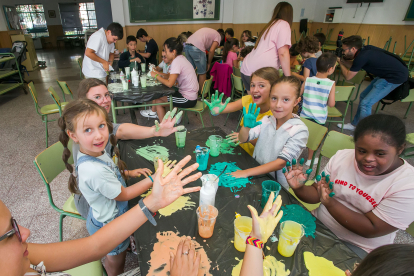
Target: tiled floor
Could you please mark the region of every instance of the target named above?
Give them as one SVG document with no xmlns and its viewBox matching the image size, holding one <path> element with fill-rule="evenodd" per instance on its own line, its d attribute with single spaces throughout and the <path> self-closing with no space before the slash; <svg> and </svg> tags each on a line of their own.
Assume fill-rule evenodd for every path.
<svg viewBox="0 0 414 276">
<path fill-rule="evenodd" d="M 33 164 L 34 157 L 45 149 L 45 131 L 40 116 L 36 113 L 32 97 L 23 93 L 23 89 L 18 89 L 0 96 L 0 165 L 0 199 L 5 203 L 19 223 L 32 231 L 29 241 L 42 243 L 58 241 L 58 235 L 59 215 L 50 205 L 45 187 Z M 25 76 L 26 80 L 33 80 L 37 91 L 40 105 L 53 103 L 47 91 L 48 87 L 52 86 L 60 93 L 56 79 L 66 81 L 75 94 L 80 81 L 78 64 L 76 60 L 84 54 L 80 48 L 74 50 L 37 50 L 38 59 L 46 62 L 47 68 L 32 72 Z M 70 195 L 67 186 L 68 173 L 64 172 L 53 181 L 51 186 L 54 202 L 57 206 L 61 206 Z M 88 235 L 83 221 L 66 217 L 64 221 L 64 240 L 79 238 Z M 227 126 L 223 126 L 226 115 L 214 117 L 214 125 L 222 127 L 228 133 L 236 128 L 239 112 L 230 115 Z M 384 113 L 395 115 L 402 119 L 408 104 L 398 103 L 386 107 Z M 58 141 L 59 130 L 55 121 L 49 124 L 49 145 Z M 414 243 L 414 239 L 403 231 L 399 231 L 395 243 Z M 189 113 L 190 125 L 185 124 L 188 129 L 193 129 L 201 126 L 200 118 Z M 414 131 L 413 110 L 405 121 L 409 133 Z M 137 111 L 138 124 L 149 126 L 154 125 L 154 120 L 142 118 Z M 133 267 L 137 265 L 134 255 L 128 253 L 127 262 L 127 267 Z M 130 122 L 130 116 L 121 112 L 117 117 L 119 123 Z M 212 125 L 206 112 L 204 115 L 206 127 Z M 409 159 L 410 164 L 414 164 L 414 159 Z M 361 89 L 366 88 L 366 81 Z M 331 129 L 338 130 L 333 125 Z M 323 160 L 323 166 L 327 160 Z"/>
</svg>

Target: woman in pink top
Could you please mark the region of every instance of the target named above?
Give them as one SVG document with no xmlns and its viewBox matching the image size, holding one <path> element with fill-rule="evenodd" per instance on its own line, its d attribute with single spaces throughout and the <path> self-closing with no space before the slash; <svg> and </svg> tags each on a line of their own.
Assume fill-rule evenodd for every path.
<svg viewBox="0 0 414 276">
<path fill-rule="evenodd" d="M 291 45 L 291 27 L 293 19 L 293 8 L 288 2 L 279 2 L 274 10 L 272 18 L 268 24 L 262 29 L 254 49 L 244 60 L 241 69 L 241 76 L 246 89 L 249 91 L 250 83 L 250 76 L 257 70 L 264 67 L 273 67 L 278 69 L 281 64 L 285 76 L 290 76 L 290 60 L 289 49 Z"/>
<path fill-rule="evenodd" d="M 170 63 L 170 70 L 168 79 L 164 78 L 154 71 L 151 72 L 151 76 L 156 78 L 159 82 L 171 88 L 177 81 L 178 85 L 178 91 L 168 98 L 167 96 L 154 100 L 154 103 L 160 103 L 167 102 L 171 100 L 173 101 L 173 106 L 181 108 L 191 108 L 195 106 L 197 102 L 198 90 L 199 89 L 197 80 L 197 76 L 191 63 L 182 55 L 183 47 L 183 43 L 180 38 L 175 38 L 173 37 L 166 40 L 164 44 L 165 59 L 166 63 Z M 152 106 L 152 111 L 156 111 L 158 118 L 163 118 L 166 112 L 164 106 Z"/>
<path fill-rule="evenodd" d="M 239 50 L 239 42 L 237 39 L 234 38 L 227 40 L 224 45 L 223 56 L 222 58 L 223 62 L 223 63 L 227 64 L 232 67 L 238 67 L 238 58 L 237 53 Z"/>
<path fill-rule="evenodd" d="M 366 117 L 359 122 L 354 133 L 355 150 L 351 149 L 338 151 L 329 161 L 323 172 L 322 176 L 315 177 L 317 181 L 311 186 L 304 185 L 306 178 L 299 166 L 295 165 L 285 173 L 288 183 L 300 200 L 308 203 L 321 203 L 319 207 L 313 211 L 314 215 L 357 254 L 362 258 L 374 249 L 387 244 L 392 244 L 398 229 L 405 230 L 414 220 L 414 168 L 404 160 L 399 157 L 405 146 L 406 129 L 403 122 L 395 116 L 379 114 Z"/>
</svg>

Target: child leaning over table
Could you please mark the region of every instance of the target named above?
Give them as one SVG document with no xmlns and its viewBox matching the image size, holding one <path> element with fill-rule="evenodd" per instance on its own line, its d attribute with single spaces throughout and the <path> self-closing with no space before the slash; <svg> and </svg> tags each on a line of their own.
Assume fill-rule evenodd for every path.
<svg viewBox="0 0 414 276">
<path fill-rule="evenodd" d="M 141 62 L 145 62 L 144 58 L 136 51 L 137 41 L 135 37 L 133 36 L 128 36 L 126 41 L 128 50 L 120 55 L 120 59 L 118 63 L 120 69 L 121 68 L 130 67 L 131 71 L 133 70 L 135 62 L 137 62 L 137 64 L 141 64 Z"/>
<path fill-rule="evenodd" d="M 302 151 L 306 146 L 309 134 L 306 126 L 297 115 L 293 113 L 294 107 L 301 101 L 300 92 L 301 82 L 293 76 L 279 78 L 273 86 L 270 93 L 270 109 L 273 116 L 265 116 L 261 121 L 256 122 L 260 109 L 256 110 L 256 104 L 250 104 L 248 111 L 244 108 L 244 113 L 243 126 L 239 132 L 239 142 L 246 142 L 258 138 L 253 154 L 253 156 L 260 165 L 256 167 L 244 170 L 233 172 L 231 176 L 238 177 L 246 177 L 270 173 L 284 187 L 288 189 L 289 187 L 285 177 L 282 172 L 282 168 L 289 162 L 299 157 Z"/>
<path fill-rule="evenodd" d="M 317 72 L 316 76 L 306 78 L 306 81 L 302 84 L 301 95 L 303 98 L 303 104 L 300 116 L 321 125 L 325 125 L 328 113 L 328 107 L 335 107 L 335 82 L 327 78 L 335 71 L 337 57 L 332 53 L 325 53 L 317 59 L 316 65 L 317 67 Z M 314 151 L 308 149 L 308 159 L 305 165 L 310 166 Z M 317 163 L 319 159 L 315 158 L 315 163 Z"/>
</svg>

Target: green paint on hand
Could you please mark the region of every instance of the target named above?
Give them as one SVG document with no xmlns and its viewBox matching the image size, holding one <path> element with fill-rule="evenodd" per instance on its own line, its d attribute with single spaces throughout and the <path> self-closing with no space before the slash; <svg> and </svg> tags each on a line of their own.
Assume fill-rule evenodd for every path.
<svg viewBox="0 0 414 276">
<path fill-rule="evenodd" d="M 323 171 L 321 175 L 323 177 L 325 177 L 325 172 Z"/>
<path fill-rule="evenodd" d="M 176 122 L 182 117 L 183 111 L 181 111 L 174 117 L 176 118 Z"/>
<path fill-rule="evenodd" d="M 160 130 L 160 126 L 158 120 L 155 120 L 155 124 L 156 128 L 155 131 L 158 132 Z"/>
<path fill-rule="evenodd" d="M 329 194 L 329 197 L 333 197 L 335 194 L 336 193 L 332 192 Z"/>
<path fill-rule="evenodd" d="M 288 161 L 287 160 L 286 166 L 291 166 L 291 163 Z"/>
<path fill-rule="evenodd" d="M 220 176 L 219 181 L 219 186 L 226 187 L 230 188 L 231 191 L 235 193 L 241 190 L 246 187 L 247 184 L 252 184 L 249 180 L 248 178 L 236 178 L 231 175 L 231 173 L 242 169 L 235 165 L 237 163 L 233 162 L 217 162 L 219 163 L 212 164 L 208 173 L 218 175 L 223 172 L 224 169 L 227 165 L 227 167 L 224 173 Z"/>
<path fill-rule="evenodd" d="M 165 115 L 163 119 L 163 120 L 167 120 L 169 117 L 171 113 L 169 110 Z"/>
<path fill-rule="evenodd" d="M 316 177 L 316 181 L 320 182 L 319 181 L 321 180 L 321 176 L 319 175 L 317 176 Z"/>
<path fill-rule="evenodd" d="M 296 159 L 293 159 L 292 161 L 292 165 L 296 165 L 297 162 Z"/>
<path fill-rule="evenodd" d="M 223 154 L 235 154 L 234 149 L 238 144 L 236 144 L 233 142 L 226 139 L 223 139 L 220 144 L 220 153 Z M 209 147 L 210 147 L 210 142 L 208 139 L 206 142 L 206 146 Z"/>
<path fill-rule="evenodd" d="M 300 160 L 300 165 L 303 165 L 305 161 L 304 157 L 303 159 L 302 157 Z"/>
<path fill-rule="evenodd" d="M 330 181 L 330 175 L 326 175 L 325 179 L 327 183 L 328 182 Z"/>
<path fill-rule="evenodd" d="M 169 157 L 169 153 L 168 149 L 164 147 L 157 144 L 153 144 L 155 145 L 142 147 L 136 150 L 136 153 L 139 155 L 152 162 L 154 157 L 158 155 Z"/>
<path fill-rule="evenodd" d="M 329 183 L 329 187 L 332 191 L 333 188 L 333 184 L 335 183 L 331 182 Z"/>
<path fill-rule="evenodd" d="M 288 205 L 281 207 L 281 210 L 283 210 L 283 215 L 279 223 L 281 223 L 284 221 L 288 221 L 288 220 L 297 222 L 303 226 L 305 232 L 305 236 L 309 237 L 310 236 L 314 238 L 315 238 L 316 225 L 315 223 L 316 219 L 315 217 L 311 215 L 311 213 L 304 209 L 300 206 L 296 204 L 291 204 L 293 205 Z"/>
<path fill-rule="evenodd" d="M 282 169 L 283 174 L 284 173 L 286 173 L 286 171 L 287 171 L 285 167 Z"/>
<path fill-rule="evenodd" d="M 177 125 L 177 131 L 180 131 L 184 129 L 185 127 L 183 125 L 179 125 L 178 127 Z"/>
<path fill-rule="evenodd" d="M 171 120 L 173 118 L 177 111 L 177 108 L 174 108 L 171 113 L 170 116 Z"/>
<path fill-rule="evenodd" d="M 308 169 L 307 171 L 306 169 L 306 174 L 309 175 L 311 174 L 312 170 L 313 169 Z"/>
</svg>

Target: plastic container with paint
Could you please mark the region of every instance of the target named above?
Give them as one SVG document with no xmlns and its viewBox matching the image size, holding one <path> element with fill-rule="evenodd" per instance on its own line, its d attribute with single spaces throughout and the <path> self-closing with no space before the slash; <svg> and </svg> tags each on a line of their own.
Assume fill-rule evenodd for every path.
<svg viewBox="0 0 414 276">
<path fill-rule="evenodd" d="M 198 227 L 199 234 L 201 237 L 206 239 L 211 237 L 213 235 L 216 219 L 218 215 L 218 210 L 214 206 L 208 205 L 202 205 L 197 208 L 197 209 Z"/>
<path fill-rule="evenodd" d="M 281 223 L 280 228 L 279 234 L 278 251 L 282 256 L 287 257 L 291 257 L 294 253 L 300 241 L 304 234 L 304 230 L 302 226 L 298 223 L 293 221 L 285 221 Z"/>
<path fill-rule="evenodd" d="M 214 183 L 210 181 L 207 181 L 202 187 L 200 190 L 200 199 L 199 204 L 200 206 L 205 205 L 209 205 L 213 206 L 215 205 L 215 201 L 216 191 L 214 185 Z"/>
<path fill-rule="evenodd" d="M 196 159 L 196 161 L 199 165 L 198 169 L 199 171 L 203 171 L 207 169 L 208 161 L 210 150 L 206 147 L 200 147 L 198 144 L 195 151 Z"/>
<path fill-rule="evenodd" d="M 246 240 L 252 230 L 252 218 L 244 216 L 237 214 L 235 219 L 234 222 L 234 245 L 237 250 L 241 252 L 245 252 L 246 248 Z"/>
</svg>

